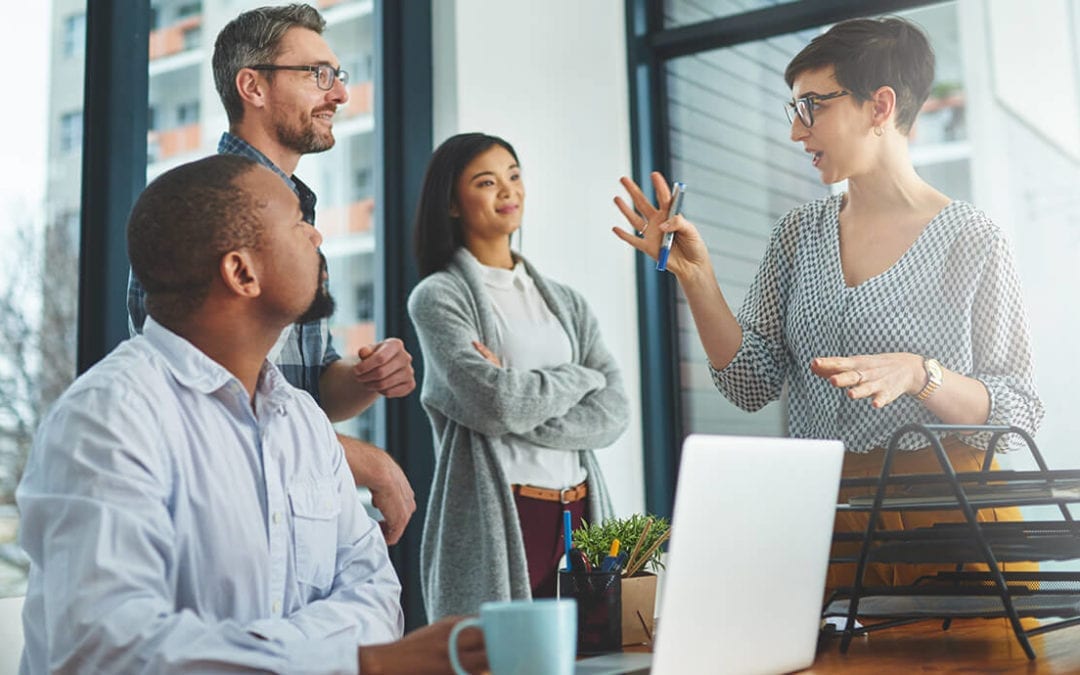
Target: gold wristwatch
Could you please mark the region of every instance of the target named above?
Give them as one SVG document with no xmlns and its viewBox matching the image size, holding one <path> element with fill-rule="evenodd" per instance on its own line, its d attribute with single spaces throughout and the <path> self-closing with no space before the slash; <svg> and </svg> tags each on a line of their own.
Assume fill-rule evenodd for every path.
<svg viewBox="0 0 1080 675">
<path fill-rule="evenodd" d="M 930 358 L 924 358 L 923 363 L 927 378 L 927 382 L 921 391 L 916 395 L 916 399 L 921 402 L 926 400 L 932 394 L 941 386 L 943 379 L 943 370 L 941 365 L 936 359 Z"/>
</svg>

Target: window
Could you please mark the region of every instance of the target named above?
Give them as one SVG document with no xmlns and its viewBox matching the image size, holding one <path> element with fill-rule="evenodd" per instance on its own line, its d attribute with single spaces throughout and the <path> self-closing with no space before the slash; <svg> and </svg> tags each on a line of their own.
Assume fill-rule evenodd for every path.
<svg viewBox="0 0 1080 675">
<path fill-rule="evenodd" d="M 191 50 L 199 48 L 202 40 L 202 30 L 201 26 L 196 26 L 183 31 L 183 46 L 184 50 Z"/>
<path fill-rule="evenodd" d="M 59 121 L 60 129 L 58 144 L 60 153 L 71 153 L 80 150 L 82 145 L 82 135 L 83 127 L 82 110 L 62 114 Z"/>
<path fill-rule="evenodd" d="M 1048 414 L 1036 439 L 1053 466 L 1070 466 L 1078 460 L 1070 431 L 1072 385 L 1080 375 L 1066 336 L 1080 331 L 1080 314 L 1066 310 L 1074 304 L 1066 293 L 1077 284 L 1076 260 L 1080 260 L 1080 201 L 1073 187 L 1080 181 L 1080 128 L 1068 113 L 1080 104 L 1080 37 L 1072 28 L 1080 17 L 1076 3 L 1048 3 L 1034 10 L 1000 2 L 936 3 L 896 12 L 924 28 L 936 53 L 936 80 L 910 136 L 911 158 L 920 175 L 951 198 L 974 202 L 1011 238 L 1029 314 L 1037 381 Z M 665 26 L 689 24 L 753 12 L 760 25 L 777 25 L 775 35 L 742 43 L 734 36 L 722 48 L 697 50 L 662 61 L 660 72 L 666 102 L 664 135 L 668 154 L 656 162 L 691 187 L 684 211 L 699 226 L 712 251 L 720 286 L 736 312 L 756 271 L 773 223 L 791 207 L 844 187 L 822 185 L 797 144 L 791 142 L 781 105 L 790 95 L 782 76 L 788 60 L 828 25 L 788 32 L 792 14 L 783 3 L 766 0 L 745 2 L 665 0 Z M 738 410 L 714 389 L 684 298 L 677 294 L 681 385 L 682 433 L 784 434 L 783 400 L 753 414 Z M 860 12 L 857 1 L 850 3 L 852 16 Z"/>
<path fill-rule="evenodd" d="M 199 118 L 199 110 L 200 108 L 198 100 L 183 103 L 176 107 L 176 118 L 177 126 L 182 126 L 197 123 Z"/>
<path fill-rule="evenodd" d="M 328 152 L 303 157 L 295 173 L 318 194 L 317 224 L 324 237 L 323 250 L 328 259 L 331 288 L 339 309 L 331 322 L 334 345 L 340 354 L 351 354 L 376 339 L 373 306 L 375 263 L 375 235 L 371 223 L 375 148 L 373 124 L 354 123 L 343 108 L 335 120 L 336 146 Z M 182 158 L 214 153 L 226 120 L 222 107 L 215 92 L 210 64 L 213 39 L 225 24 L 243 11 L 268 4 L 263 0 L 245 0 L 238 2 L 207 0 L 203 2 L 161 3 L 161 12 L 176 10 L 171 16 L 193 22 L 201 15 L 201 23 L 184 31 L 184 49 L 205 48 L 201 61 L 175 60 L 165 66 L 151 66 L 148 106 L 163 112 L 153 115 L 152 123 L 162 128 L 157 139 L 149 145 L 148 181 Z M 329 22 L 323 36 L 344 63 L 372 63 L 375 27 L 372 3 L 362 0 L 344 0 L 323 14 Z M 362 417 L 338 425 L 340 431 L 376 442 L 379 431 L 374 407 Z M 180 128 L 197 124 L 190 136 Z M 213 120 L 214 127 L 204 127 L 205 120 Z M 175 114 L 175 120 L 161 119 L 170 113 Z M 370 109 L 364 121 L 371 121 Z"/>
<path fill-rule="evenodd" d="M 86 22 L 84 13 L 70 13 L 85 2 L 49 3 L 28 3 L 20 7 L 19 20 L 0 26 L 0 57 L 10 63 L 40 55 L 47 96 L 29 97 L 18 105 L 0 108 L 0 119 L 6 127 L 20 130 L 4 139 L 8 151 L 19 160 L 18 170 L 9 172 L 0 184 L 0 225 L 6 244 L 0 252 L 0 597 L 24 594 L 29 561 L 15 542 L 19 523 L 14 497 L 35 432 L 46 410 L 75 377 L 76 302 L 78 297 L 80 195 L 82 147 L 83 61 Z M 63 59 L 46 59 L 48 53 L 63 54 Z"/>
<path fill-rule="evenodd" d="M 180 6 L 177 11 L 177 19 L 183 19 L 192 16 L 198 15 L 202 13 L 202 2 L 191 2 Z"/>
<path fill-rule="evenodd" d="M 84 13 L 78 13 L 66 17 L 63 21 L 62 53 L 65 58 L 82 58 L 85 48 L 85 27 L 86 17 Z"/>
</svg>

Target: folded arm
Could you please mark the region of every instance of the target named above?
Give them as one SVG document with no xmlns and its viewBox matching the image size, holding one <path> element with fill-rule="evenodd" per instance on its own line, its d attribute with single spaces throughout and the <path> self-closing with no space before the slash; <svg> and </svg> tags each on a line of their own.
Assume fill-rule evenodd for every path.
<svg viewBox="0 0 1080 675">
<path fill-rule="evenodd" d="M 424 401 L 458 423 L 489 436 L 526 433 L 550 419 L 564 415 L 587 395 L 606 386 L 608 381 L 603 372 L 577 364 L 563 364 L 554 368 L 526 370 L 497 367 L 484 358 L 471 343 L 480 337 L 474 322 L 468 314 L 467 301 L 449 283 L 421 285 L 410 298 L 409 311 L 420 340 L 427 370 Z"/>
<path fill-rule="evenodd" d="M 604 387 L 588 394 L 561 416 L 550 418 L 538 426 L 518 435 L 524 439 L 539 446 L 563 450 L 595 449 L 610 445 L 626 430 L 629 420 L 629 403 L 625 394 L 622 377 L 614 359 L 602 341 L 596 319 L 583 299 L 575 295 L 575 313 L 578 318 L 578 337 L 582 355 L 582 365 L 603 374 L 606 383 Z"/>
</svg>

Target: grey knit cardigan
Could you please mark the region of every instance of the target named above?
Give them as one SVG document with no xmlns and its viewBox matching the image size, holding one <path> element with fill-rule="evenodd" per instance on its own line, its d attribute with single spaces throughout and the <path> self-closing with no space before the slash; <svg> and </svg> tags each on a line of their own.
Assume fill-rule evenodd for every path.
<svg viewBox="0 0 1080 675">
<path fill-rule="evenodd" d="M 514 499 L 497 455 L 505 450 L 504 438 L 513 435 L 556 452 L 576 452 L 588 474 L 590 519 L 598 521 L 612 515 L 609 495 L 592 449 L 612 444 L 628 426 L 628 404 L 618 367 L 600 339 L 597 323 L 581 295 L 565 286 L 545 279 L 521 258 L 545 302 L 566 330 L 572 347 L 572 361 L 552 368 L 529 370 L 496 367 L 481 356 L 470 343 L 477 339 L 499 354 L 493 309 L 474 257 L 460 248 L 446 269 L 426 277 L 411 293 L 407 307 L 418 334 L 423 357 L 422 404 L 432 423 L 437 460 L 424 526 L 421 547 L 421 583 L 428 619 L 433 621 L 449 614 L 475 614 L 482 602 L 531 598 L 525 551 Z"/>
</svg>

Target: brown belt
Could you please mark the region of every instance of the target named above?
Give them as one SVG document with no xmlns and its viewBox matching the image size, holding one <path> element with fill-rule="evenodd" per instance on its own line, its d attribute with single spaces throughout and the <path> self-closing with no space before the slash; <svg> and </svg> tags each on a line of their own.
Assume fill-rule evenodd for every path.
<svg viewBox="0 0 1080 675">
<path fill-rule="evenodd" d="M 514 484 L 511 486 L 514 494 L 529 498 L 566 504 L 579 501 L 587 496 L 587 482 L 583 482 L 575 486 L 563 490 L 543 488 L 527 485 Z"/>
</svg>

